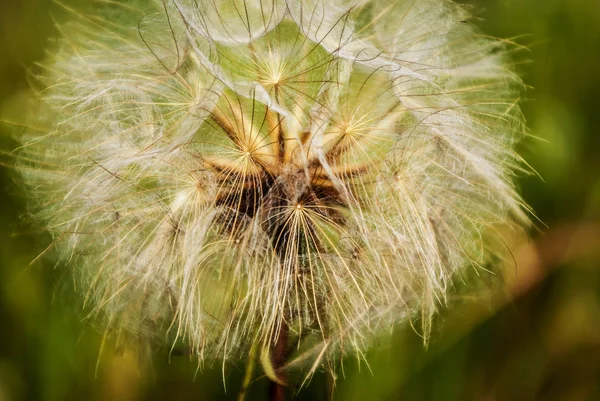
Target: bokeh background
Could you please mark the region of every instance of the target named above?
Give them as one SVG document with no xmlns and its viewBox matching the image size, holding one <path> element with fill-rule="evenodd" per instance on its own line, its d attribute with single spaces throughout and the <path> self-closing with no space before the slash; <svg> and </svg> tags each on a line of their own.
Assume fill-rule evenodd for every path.
<svg viewBox="0 0 600 401">
<path fill-rule="evenodd" d="M 484 278 L 494 290 L 472 298 L 462 297 L 459 282 L 451 307 L 440 311 L 428 349 L 409 325 L 398 327 L 367 355 L 368 365 L 349 360 L 333 391 L 334 400 L 512 400 L 600 400 L 600 0 L 472 0 L 475 18 L 467 23 L 477 24 L 483 32 L 526 46 L 512 55 L 516 66 L 528 87 L 522 105 L 532 134 L 520 146 L 520 152 L 538 174 L 517 178 L 525 199 L 535 211 L 539 221 L 529 237 L 516 235 L 509 238 L 516 263 L 500 277 Z M 25 213 L 24 199 L 9 168 L 0 165 L 0 401 L 41 400 L 55 401 L 82 400 L 236 400 L 245 367 L 232 365 L 226 372 L 225 389 L 220 365 L 198 368 L 196 362 L 184 356 L 169 355 L 168 349 L 153 350 L 150 363 L 140 366 L 135 351 L 103 344 L 101 334 L 82 321 L 83 316 L 64 269 L 38 256 L 50 242 L 48 237 L 19 218 Z M 57 34 L 54 24 L 57 8 L 50 0 L 0 0 L 0 117 L 19 115 L 19 99 L 29 89 L 26 70 L 43 57 L 49 39 Z M 308 387 L 298 393 L 298 399 L 329 400 L 329 378 L 318 374 Z M 9 134 L 11 127 L 0 122 L 0 149 L 5 152 L 17 146 Z M 253 382 L 247 400 L 265 399 L 266 379 Z"/>
</svg>

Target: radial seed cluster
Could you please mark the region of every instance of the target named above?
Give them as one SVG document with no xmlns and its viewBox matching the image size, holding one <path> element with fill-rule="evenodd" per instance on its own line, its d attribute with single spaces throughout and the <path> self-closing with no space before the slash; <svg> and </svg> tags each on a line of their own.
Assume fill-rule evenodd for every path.
<svg viewBox="0 0 600 401">
<path fill-rule="evenodd" d="M 285 337 L 288 366 L 332 366 L 345 354 L 361 355 L 376 336 L 404 319 L 419 320 L 427 337 L 430 318 L 444 298 L 457 272 L 482 271 L 501 252 L 494 238 L 499 227 L 526 220 L 510 179 L 520 163 L 512 148 L 524 130 L 518 104 L 520 82 L 506 65 L 504 44 L 474 32 L 462 8 L 445 0 L 182 0 L 114 1 L 102 0 L 81 11 L 63 7 L 70 14 L 51 55 L 42 65 L 37 127 L 23 135 L 19 163 L 30 192 L 36 219 L 54 235 L 56 249 L 75 273 L 88 311 L 103 318 L 110 333 L 151 334 L 186 342 L 200 358 L 225 360 L 244 357 L 252 347 L 265 356 Z"/>
</svg>

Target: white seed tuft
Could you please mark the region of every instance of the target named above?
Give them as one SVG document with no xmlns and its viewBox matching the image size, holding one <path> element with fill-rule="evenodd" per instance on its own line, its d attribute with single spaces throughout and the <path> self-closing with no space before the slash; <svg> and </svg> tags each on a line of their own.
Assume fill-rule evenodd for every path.
<svg viewBox="0 0 600 401">
<path fill-rule="evenodd" d="M 334 367 L 336 359 L 349 353 L 361 355 L 377 335 L 397 322 L 419 317 L 426 337 L 433 312 L 444 299 L 456 273 L 472 266 L 479 270 L 502 253 L 493 239 L 496 227 L 526 223 L 523 206 L 510 181 L 520 163 L 512 148 L 525 129 L 518 105 L 521 82 L 507 66 L 505 45 L 474 32 L 463 9 L 446 0 L 151 0 L 143 3 L 98 1 L 87 13 L 73 12 L 55 51 L 44 64 L 41 116 L 49 121 L 47 131 L 24 134 L 19 163 L 41 222 L 52 232 L 64 260 L 72 267 L 85 290 L 85 304 L 105 319 L 110 332 L 162 335 L 187 342 L 201 359 L 243 358 L 254 345 L 267 354 L 285 337 L 288 367 Z"/>
</svg>

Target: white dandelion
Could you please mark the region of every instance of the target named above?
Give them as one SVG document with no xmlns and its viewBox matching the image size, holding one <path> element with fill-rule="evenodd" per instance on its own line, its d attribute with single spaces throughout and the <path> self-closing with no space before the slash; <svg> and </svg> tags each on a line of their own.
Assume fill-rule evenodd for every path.
<svg viewBox="0 0 600 401">
<path fill-rule="evenodd" d="M 527 223 L 524 208 L 510 181 L 521 164 L 512 147 L 525 130 L 518 104 L 521 82 L 507 66 L 505 44 L 479 34 L 468 24 L 465 10 L 446 0 L 158 0 L 117 2 L 102 0 L 83 13 L 62 6 L 72 14 L 38 78 L 43 84 L 37 117 L 46 121 L 47 130 L 23 134 L 19 167 L 29 187 L 36 218 L 54 235 L 56 248 L 78 277 L 86 308 L 106 322 L 107 332 L 160 337 L 186 342 L 200 360 L 260 359 L 270 379 L 283 385 L 296 367 L 308 376 L 321 367 L 334 370 L 345 355 L 362 355 L 376 337 L 399 322 L 417 318 L 427 338 L 432 314 L 443 301 L 457 272 L 481 271 L 503 251 L 495 238 L 498 227 Z"/>
</svg>

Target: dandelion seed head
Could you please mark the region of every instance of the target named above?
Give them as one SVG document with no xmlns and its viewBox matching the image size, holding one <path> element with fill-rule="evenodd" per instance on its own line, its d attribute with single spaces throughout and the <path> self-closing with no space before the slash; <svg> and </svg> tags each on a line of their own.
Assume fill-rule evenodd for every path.
<svg viewBox="0 0 600 401">
<path fill-rule="evenodd" d="M 268 354 L 284 331 L 289 352 L 287 368 L 303 368 L 310 374 L 321 365 L 333 369 L 345 355 L 361 355 L 378 335 L 405 320 L 420 320 L 424 338 L 428 336 L 431 316 L 444 301 L 456 274 L 481 271 L 502 254 L 495 228 L 526 224 L 525 209 L 510 180 L 521 164 L 512 147 L 525 130 L 518 104 L 521 82 L 507 65 L 506 44 L 479 34 L 464 21 L 467 13 L 449 0 L 286 1 L 282 0 L 155 0 L 146 2 L 95 3 L 92 13 L 65 8 L 71 15 L 39 78 L 45 87 L 38 94 L 47 130 L 23 134 L 19 166 L 30 190 L 35 217 L 54 235 L 56 246 L 65 263 L 72 266 L 84 291 L 86 308 L 105 321 L 109 333 L 162 337 L 187 342 L 201 360 L 243 358 L 253 346 Z"/>
</svg>

